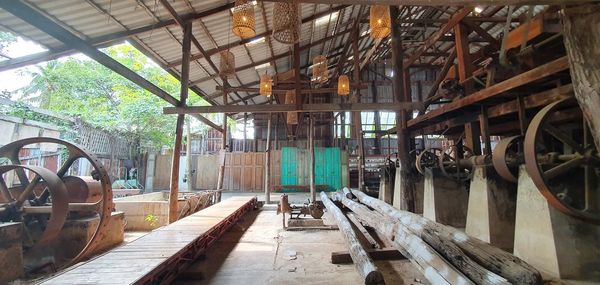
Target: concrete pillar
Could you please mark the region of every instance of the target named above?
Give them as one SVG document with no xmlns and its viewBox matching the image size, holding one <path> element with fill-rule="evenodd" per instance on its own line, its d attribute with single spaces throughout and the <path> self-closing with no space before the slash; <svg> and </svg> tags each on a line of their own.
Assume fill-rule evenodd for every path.
<svg viewBox="0 0 600 285">
<path fill-rule="evenodd" d="M 461 183 L 439 175 L 434 175 L 431 169 L 426 169 L 424 177 L 423 212 L 423 217 L 431 220 L 440 223 L 458 228 L 464 228 L 466 223 L 467 208 L 468 198 L 469 194 Z"/>
<path fill-rule="evenodd" d="M 597 240 L 600 236 L 600 226 L 586 223 L 566 215 L 550 206 L 534 184 L 522 165 L 519 174 L 515 229 L 514 254 L 546 274 L 556 278 L 595 281 L 600 281 L 600 247 Z"/>
<path fill-rule="evenodd" d="M 489 243 L 507 251 L 512 252 L 514 241 L 515 215 L 516 207 L 516 184 L 508 182 L 498 176 L 496 172 L 490 167 L 476 166 L 470 186 L 466 225 L 465 232 L 469 235 Z"/>
</svg>

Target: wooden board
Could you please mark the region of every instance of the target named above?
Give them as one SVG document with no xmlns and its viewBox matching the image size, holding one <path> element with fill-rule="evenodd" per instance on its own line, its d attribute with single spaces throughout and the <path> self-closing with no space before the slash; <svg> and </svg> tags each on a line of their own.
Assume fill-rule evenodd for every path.
<svg viewBox="0 0 600 285">
<path fill-rule="evenodd" d="M 158 280 L 165 281 L 176 276 L 176 272 L 184 265 L 191 250 L 203 250 L 217 237 L 238 218 L 254 206 L 256 202 L 256 197 L 232 197 L 171 224 L 155 230 L 136 240 L 112 250 L 91 260 L 75 266 L 40 284 L 140 284 Z"/>
</svg>

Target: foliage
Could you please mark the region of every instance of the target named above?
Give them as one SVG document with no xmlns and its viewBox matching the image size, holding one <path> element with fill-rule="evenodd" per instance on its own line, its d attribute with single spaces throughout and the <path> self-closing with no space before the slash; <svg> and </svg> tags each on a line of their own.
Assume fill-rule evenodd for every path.
<svg viewBox="0 0 600 285">
<path fill-rule="evenodd" d="M 7 46 L 9 46 L 11 43 L 16 42 L 17 38 L 11 33 L 0 31 L 0 52 L 3 52 Z"/>
<path fill-rule="evenodd" d="M 138 140 L 145 146 L 152 146 L 159 150 L 163 145 L 172 146 L 176 117 L 172 115 L 162 115 L 162 108 L 170 105 L 161 99 L 96 62 L 85 58 L 70 57 L 62 60 L 55 60 L 38 67 L 37 71 L 31 73 L 32 79 L 29 85 L 22 89 L 25 101 L 36 104 L 42 108 L 73 117 L 80 117 L 86 122 L 95 127 L 127 134 L 128 139 Z M 180 85 L 178 80 L 163 70 L 129 44 L 125 44 L 108 48 L 104 51 L 110 56 L 170 94 L 179 94 Z M 200 105 L 207 103 L 194 93 L 190 92 L 190 104 Z"/>
<path fill-rule="evenodd" d="M 146 215 L 144 220 L 147 222 L 149 222 L 150 226 L 154 227 L 155 226 L 157 221 L 158 221 L 158 216 L 157 216 L 153 214 L 149 214 L 147 215 Z"/>
</svg>

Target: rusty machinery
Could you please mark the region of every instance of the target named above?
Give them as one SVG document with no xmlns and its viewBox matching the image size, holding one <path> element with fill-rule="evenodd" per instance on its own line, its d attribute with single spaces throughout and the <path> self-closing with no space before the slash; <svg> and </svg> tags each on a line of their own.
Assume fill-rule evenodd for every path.
<svg viewBox="0 0 600 285">
<path fill-rule="evenodd" d="M 443 149 L 431 148 L 421 151 L 415 162 L 416 170 L 424 175 L 426 168 L 439 170 L 444 176 L 461 181 L 470 179 L 473 167 L 477 165 L 492 165 L 501 178 L 514 183 L 518 182 L 519 166 L 523 164 L 532 181 L 551 206 L 568 215 L 593 223 L 600 223 L 600 159 L 588 127 L 574 98 L 567 98 L 550 104 L 541 109 L 532 119 L 524 136 L 519 135 L 506 137 L 497 143 L 492 156 L 472 156 L 470 149 L 454 145 Z"/>
<path fill-rule="evenodd" d="M 54 138 L 38 137 L 15 141 L 0 148 L 0 158 L 4 158 L 8 164 L 0 165 L 0 222 L 20 222 L 24 225 L 23 244 L 24 268 L 31 273 L 49 265 L 55 268 L 69 266 L 86 258 L 105 237 L 110 216 L 113 208 L 111 183 L 107 171 L 95 155 L 72 143 Z M 80 251 L 74 252 L 70 249 L 60 249 L 55 246 L 65 223 L 71 219 L 98 217 L 98 222 L 89 241 Z M 62 165 L 55 171 L 38 166 L 26 165 L 23 162 L 27 147 L 36 144 L 54 144 L 60 150 Z M 82 160 L 86 160 L 91 168 L 91 176 L 71 176 L 67 175 L 71 167 Z M 4 180 L 11 175 L 15 183 L 8 183 Z"/>
</svg>

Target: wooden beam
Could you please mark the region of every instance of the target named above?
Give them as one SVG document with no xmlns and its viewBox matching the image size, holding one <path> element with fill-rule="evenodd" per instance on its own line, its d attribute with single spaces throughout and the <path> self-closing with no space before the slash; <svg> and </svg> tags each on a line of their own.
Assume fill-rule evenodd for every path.
<svg viewBox="0 0 600 285">
<path fill-rule="evenodd" d="M 399 6 L 420 6 L 424 5 L 433 6 L 456 6 L 479 5 L 492 5 L 496 6 L 513 5 L 549 5 L 568 4 L 583 3 L 586 1 L 568 0 L 424 0 L 426 1 L 420 0 L 298 0 L 297 2 L 302 3 L 325 4 L 337 4 L 360 5 L 376 5 Z M 264 1 L 275 2 L 279 0 L 266 0 Z"/>
<path fill-rule="evenodd" d="M 105 47 L 120 43 L 127 39 L 140 34 L 167 27 L 178 24 L 173 18 L 148 25 L 123 31 L 108 34 L 100 36 L 87 40 L 86 43 L 97 48 Z M 0 72 L 12 69 L 31 65 L 69 55 L 79 52 L 77 49 L 73 49 L 70 45 L 64 45 L 50 50 L 16 58 L 0 62 Z M 226 11 L 234 6 L 234 2 L 201 12 L 181 16 L 185 21 L 193 21 L 221 12 Z"/>
<path fill-rule="evenodd" d="M 0 1 L 0 7 L 19 18 L 47 34 L 83 53 L 101 64 L 167 102 L 172 105 L 177 106 L 180 102 L 175 98 L 149 81 L 107 55 L 99 51 L 94 47 L 44 16 L 29 6 L 19 1 Z M 205 117 L 198 115 L 194 115 L 195 118 L 222 132 L 221 128 Z"/>
<path fill-rule="evenodd" d="M 422 103 L 416 102 L 403 102 L 399 103 L 330 103 L 308 104 L 303 104 L 298 108 L 297 106 L 288 104 L 264 105 L 236 105 L 214 106 L 200 106 L 178 107 L 164 107 L 164 114 L 188 114 L 211 113 L 241 113 L 245 112 L 252 113 L 269 113 L 292 112 L 338 112 L 361 111 L 395 111 L 403 109 L 410 110 L 417 110 L 422 107 Z"/>
<path fill-rule="evenodd" d="M 396 182 L 394 188 L 394 205 L 400 209 L 412 212 L 415 212 L 415 188 L 411 178 L 409 153 L 410 151 L 410 138 L 406 124 L 412 113 L 405 110 L 396 110 L 396 125 L 398 132 L 397 144 L 399 168 L 397 169 Z M 392 67 L 395 75 L 392 81 L 393 82 L 394 102 L 406 104 L 405 88 L 404 79 L 404 72 L 410 71 L 405 68 L 403 60 L 404 56 L 404 51 L 402 45 L 402 33 L 400 29 L 401 25 L 393 25 L 391 33 Z M 389 8 L 392 19 L 397 19 L 401 15 L 398 7 L 394 6 Z"/>
<path fill-rule="evenodd" d="M 454 28 L 457 24 L 473 10 L 473 7 L 465 7 L 460 10 L 454 14 L 452 16 L 445 25 L 441 27 L 441 28 L 425 41 L 423 45 L 417 49 L 417 51 L 410 56 L 404 63 L 405 69 L 412 64 L 425 52 L 437 42 L 441 38 L 449 31 Z M 452 0 L 448 1 L 452 3 Z M 448 4 L 448 2 L 445 3 Z"/>
<path fill-rule="evenodd" d="M 183 132 L 183 127 L 185 115 L 180 113 L 177 117 L 175 135 L 175 140 L 172 157 L 171 174 L 169 197 L 169 213 L 168 218 L 170 223 L 177 221 L 178 217 L 179 174 Z M 182 59 L 183 63 L 182 65 L 181 80 L 180 101 L 177 107 L 185 107 L 188 95 L 188 87 L 190 68 L 190 63 L 192 28 L 191 21 L 183 25 Z M 187 153 L 189 159 L 190 154 Z"/>
<path fill-rule="evenodd" d="M 455 111 L 461 108 L 482 102 L 502 93 L 548 76 L 568 69 L 569 65 L 567 57 L 565 56 L 516 76 L 496 84 L 488 88 L 479 91 L 469 96 L 459 99 L 423 115 L 408 121 L 408 127 L 412 128 L 445 114 L 451 111 Z"/>
</svg>

